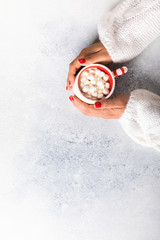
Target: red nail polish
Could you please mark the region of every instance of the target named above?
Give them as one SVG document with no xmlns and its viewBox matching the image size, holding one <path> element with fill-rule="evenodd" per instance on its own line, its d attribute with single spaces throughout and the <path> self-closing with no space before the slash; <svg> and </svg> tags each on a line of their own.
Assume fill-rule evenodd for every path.
<svg viewBox="0 0 160 240">
<path fill-rule="evenodd" d="M 69 80 L 68 84 L 69 82 L 69 86 L 71 86 L 71 82 Z"/>
<path fill-rule="evenodd" d="M 68 90 L 68 86 L 66 86 L 66 90 Z"/>
<path fill-rule="evenodd" d="M 81 64 L 85 63 L 85 59 L 78 59 L 79 63 Z"/>
<path fill-rule="evenodd" d="M 100 102 L 96 102 L 95 105 L 96 108 L 101 108 L 101 103 Z"/>
<path fill-rule="evenodd" d="M 69 98 L 71 102 L 75 100 L 74 99 L 71 95 Z"/>
</svg>

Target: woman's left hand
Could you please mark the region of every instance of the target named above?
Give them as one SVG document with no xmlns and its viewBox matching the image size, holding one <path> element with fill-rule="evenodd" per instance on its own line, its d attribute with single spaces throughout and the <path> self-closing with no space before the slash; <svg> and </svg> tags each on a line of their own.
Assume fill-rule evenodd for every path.
<svg viewBox="0 0 160 240">
<path fill-rule="evenodd" d="M 107 119 L 119 119 L 122 115 L 124 112 L 130 96 L 130 94 L 121 94 L 123 95 L 118 95 L 118 96 L 112 99 L 107 99 L 99 101 L 99 99 L 94 105 L 90 105 L 83 102 L 78 98 L 75 96 L 70 96 L 69 98 L 75 107 L 83 114 L 89 116 L 102 118 Z"/>
</svg>

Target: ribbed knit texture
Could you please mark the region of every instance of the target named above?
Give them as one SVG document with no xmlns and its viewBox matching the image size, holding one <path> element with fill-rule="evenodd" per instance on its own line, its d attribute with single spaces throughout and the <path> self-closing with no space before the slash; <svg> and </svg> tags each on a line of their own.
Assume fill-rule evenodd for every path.
<svg viewBox="0 0 160 240">
<path fill-rule="evenodd" d="M 160 0 L 124 0 L 119 4 L 110 12 L 108 12 L 103 16 L 98 25 L 98 29 L 100 41 L 101 41 L 108 51 L 114 63 L 120 62 L 124 62 L 130 60 L 139 54 L 154 40 L 155 40 L 160 33 Z"/>
<path fill-rule="evenodd" d="M 130 60 L 138 55 L 154 40 L 160 35 L 160 0 L 124 0 L 111 11 L 105 14 L 102 18 L 98 26 L 99 37 L 101 41 L 106 48 L 114 62 L 124 62 Z M 148 91 L 141 89 L 131 92 L 130 98 L 125 111 L 120 120 L 121 125 L 129 136 L 136 142 L 149 147 L 153 147 L 160 151 L 160 97 Z"/>
<path fill-rule="evenodd" d="M 121 118 L 119 120 L 122 126 L 128 135 L 136 142 L 149 147 L 153 147 L 158 150 L 160 151 L 160 96 L 158 96 L 146 90 L 140 89 L 131 92 L 131 95 L 125 111 Z"/>
</svg>

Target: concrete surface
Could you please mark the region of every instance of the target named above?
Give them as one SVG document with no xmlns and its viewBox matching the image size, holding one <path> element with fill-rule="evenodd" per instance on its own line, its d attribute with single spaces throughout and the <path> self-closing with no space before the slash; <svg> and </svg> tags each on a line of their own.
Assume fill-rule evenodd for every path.
<svg viewBox="0 0 160 240">
<path fill-rule="evenodd" d="M 68 65 L 82 49 L 97 40 L 97 23 L 101 15 L 115 5 L 119 1 L 93 0 L 70 1 L 38 0 L 11 0 L 0 3 L 0 24 L 1 34 L 0 57 L 0 192 L 0 239 L 8 240 L 93 240 L 160 240 L 160 154 L 152 149 L 143 147 L 135 143 L 125 134 L 117 120 L 105 120 L 83 116 L 72 105 L 68 99 L 69 94 L 65 90 L 68 69 Z M 126 64 L 129 69 L 128 74 L 118 79 L 115 95 L 139 88 L 145 88 L 160 95 L 160 59 L 159 55 L 160 37 L 137 58 Z M 110 65 L 112 70 L 118 66 Z"/>
</svg>

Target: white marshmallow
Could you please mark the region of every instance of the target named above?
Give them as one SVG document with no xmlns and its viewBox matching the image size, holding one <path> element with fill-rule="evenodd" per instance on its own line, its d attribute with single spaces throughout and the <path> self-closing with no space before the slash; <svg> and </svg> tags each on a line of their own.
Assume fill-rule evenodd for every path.
<svg viewBox="0 0 160 240">
<path fill-rule="evenodd" d="M 85 93 L 89 91 L 89 88 L 90 87 L 86 86 L 81 90 Z"/>
<path fill-rule="evenodd" d="M 83 71 L 81 75 L 83 77 L 85 77 L 89 75 L 89 72 L 87 71 Z"/>
<path fill-rule="evenodd" d="M 84 85 L 89 85 L 90 82 L 86 79 L 84 82 Z"/>
<path fill-rule="evenodd" d="M 103 94 L 101 93 L 98 94 L 98 99 L 101 99 L 103 96 Z"/>
<path fill-rule="evenodd" d="M 91 74 L 95 74 L 95 69 L 89 69 L 89 71 Z"/>
<path fill-rule="evenodd" d="M 82 83 L 80 83 L 80 87 L 83 88 L 84 86 L 84 84 Z"/>
<path fill-rule="evenodd" d="M 91 74 L 87 76 L 87 79 L 92 80 L 90 81 L 94 80 L 95 76 L 94 78 L 94 75 Z"/>
<path fill-rule="evenodd" d="M 85 77 L 81 77 L 80 80 L 82 82 L 83 82 L 87 79 Z"/>
<path fill-rule="evenodd" d="M 88 91 L 87 94 L 91 96 L 92 94 L 92 92 Z"/>
<path fill-rule="evenodd" d="M 105 84 L 106 88 L 110 88 L 110 83 L 108 82 Z"/>
<path fill-rule="evenodd" d="M 98 89 L 97 93 L 98 91 L 98 95 L 100 92 L 100 94 L 104 91 L 102 89 Z"/>
<path fill-rule="evenodd" d="M 106 88 L 104 88 L 103 93 L 104 95 L 108 95 L 109 94 L 109 90 Z"/>
<path fill-rule="evenodd" d="M 89 98 L 90 99 L 91 99 L 91 95 L 85 94 L 85 97 Z"/>
<path fill-rule="evenodd" d="M 91 83 L 91 84 L 95 85 L 96 83 L 96 79 L 95 78 L 90 81 Z"/>
<path fill-rule="evenodd" d="M 96 75 L 99 76 L 100 76 L 101 72 L 100 70 L 96 69 L 95 72 Z"/>
<path fill-rule="evenodd" d="M 98 87 L 103 90 L 104 88 L 104 84 L 100 86 Z"/>
<path fill-rule="evenodd" d="M 104 77 L 105 75 L 106 74 L 102 71 L 100 71 L 99 77 Z"/>
<path fill-rule="evenodd" d="M 97 97 L 97 92 L 93 92 L 92 95 L 93 97 Z"/>
<path fill-rule="evenodd" d="M 97 85 L 100 89 L 104 89 L 104 83 L 102 79 L 100 79 L 97 81 Z"/>
<path fill-rule="evenodd" d="M 95 87 L 91 85 L 90 86 L 89 91 L 92 92 L 93 92 L 97 91 L 96 87 Z"/>
<path fill-rule="evenodd" d="M 106 82 L 109 78 L 109 77 L 106 73 L 103 77 L 103 78 Z"/>
<path fill-rule="evenodd" d="M 93 97 L 92 95 L 92 100 L 97 100 L 97 97 Z"/>
</svg>

